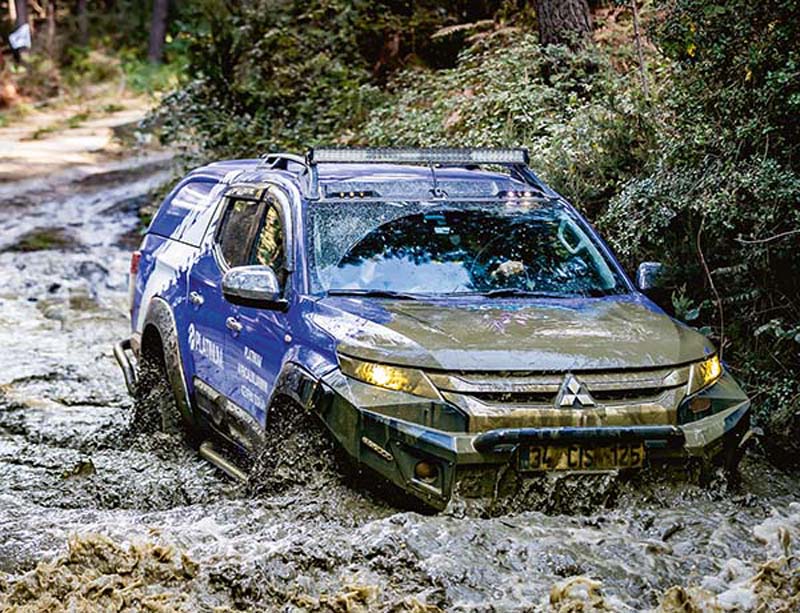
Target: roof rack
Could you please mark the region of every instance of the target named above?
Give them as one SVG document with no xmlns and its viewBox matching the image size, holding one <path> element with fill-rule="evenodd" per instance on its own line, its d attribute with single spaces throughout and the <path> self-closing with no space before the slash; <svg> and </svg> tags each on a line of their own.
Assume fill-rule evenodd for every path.
<svg viewBox="0 0 800 613">
<path fill-rule="evenodd" d="M 274 153 L 264 155 L 259 166 L 287 170 L 290 163 L 301 165 L 308 174 L 308 192 L 305 196 L 310 199 L 320 199 L 318 165 L 331 163 L 340 164 L 401 164 L 424 165 L 430 167 L 434 185 L 434 195 L 437 195 L 435 167 L 451 166 L 471 168 L 488 165 L 502 166 L 508 168 L 512 177 L 534 188 L 543 195 L 550 196 L 554 193 L 544 184 L 538 178 L 528 166 L 530 152 L 525 148 L 352 148 L 323 147 L 309 149 L 305 157 L 287 153 Z"/>
</svg>

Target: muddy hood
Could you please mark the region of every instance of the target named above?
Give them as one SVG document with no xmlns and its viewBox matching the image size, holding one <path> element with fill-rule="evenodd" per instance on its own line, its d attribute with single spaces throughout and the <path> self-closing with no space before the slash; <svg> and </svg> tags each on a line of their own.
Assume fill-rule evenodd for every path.
<svg viewBox="0 0 800 613">
<path fill-rule="evenodd" d="M 484 302 L 400 301 L 331 297 L 320 301 L 314 322 L 335 338 L 340 353 L 367 360 L 432 369 L 494 371 L 568 371 L 662 367 L 698 360 L 713 352 L 713 347 L 702 335 L 670 318 L 642 296 L 622 296 L 613 298 L 533 302 L 518 300 Z"/>
</svg>

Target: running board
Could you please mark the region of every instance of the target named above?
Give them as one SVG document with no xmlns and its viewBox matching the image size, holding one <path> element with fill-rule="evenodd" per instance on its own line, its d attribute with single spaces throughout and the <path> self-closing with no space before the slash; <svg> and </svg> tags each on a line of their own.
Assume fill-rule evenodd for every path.
<svg viewBox="0 0 800 613">
<path fill-rule="evenodd" d="M 199 451 L 199 455 L 230 477 L 243 483 L 247 481 L 247 474 L 218 452 L 210 441 L 205 441 L 200 446 Z"/>
</svg>

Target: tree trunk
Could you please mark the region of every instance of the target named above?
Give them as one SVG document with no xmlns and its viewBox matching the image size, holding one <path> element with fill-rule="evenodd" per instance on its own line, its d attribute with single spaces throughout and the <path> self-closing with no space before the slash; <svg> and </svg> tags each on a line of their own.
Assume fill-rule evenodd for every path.
<svg viewBox="0 0 800 613">
<path fill-rule="evenodd" d="M 46 5 L 47 25 L 47 40 L 46 38 L 48 55 L 54 62 L 56 58 L 56 0 L 48 0 Z"/>
<path fill-rule="evenodd" d="M 649 99 L 649 89 L 641 38 L 637 0 L 631 0 L 632 7 L 635 41 L 639 64 L 639 69 L 642 85 L 644 97 Z"/>
<path fill-rule="evenodd" d="M 166 31 L 168 7 L 168 0 L 153 0 L 153 10 L 149 40 L 148 55 L 148 60 L 152 63 L 160 63 L 162 60 Z"/>
<path fill-rule="evenodd" d="M 583 47 L 590 38 L 592 30 L 591 21 L 587 0 L 535 0 L 535 6 L 540 38 L 540 42 L 543 46 L 552 45 L 566 45 L 574 49 Z"/>
<path fill-rule="evenodd" d="M 88 15 L 87 4 L 88 0 L 77 0 L 77 5 L 76 9 L 80 44 L 83 46 L 87 46 L 89 42 L 89 32 Z"/>
<path fill-rule="evenodd" d="M 15 28 L 17 28 L 24 24 L 28 22 L 28 11 L 27 0 L 13 0 L 15 7 L 15 14 L 16 18 L 15 23 Z"/>
</svg>

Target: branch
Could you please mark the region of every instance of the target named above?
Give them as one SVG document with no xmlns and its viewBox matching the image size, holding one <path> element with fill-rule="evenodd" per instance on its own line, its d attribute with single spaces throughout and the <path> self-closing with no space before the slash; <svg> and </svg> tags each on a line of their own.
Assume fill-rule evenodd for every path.
<svg viewBox="0 0 800 613">
<path fill-rule="evenodd" d="M 766 243 L 786 237 L 791 235 L 800 233 L 800 229 L 795 229 L 793 230 L 786 231 L 773 236 L 761 239 L 745 239 L 738 237 L 735 240 L 740 243 L 747 244 L 761 244 Z"/>
<path fill-rule="evenodd" d="M 700 260 L 714 294 L 720 321 L 720 334 L 719 357 L 722 361 L 725 342 L 724 332 L 725 332 L 724 312 L 721 299 L 713 279 L 702 250 L 701 241 L 701 236 L 706 218 L 702 217 L 696 240 L 696 245 Z"/>
</svg>

